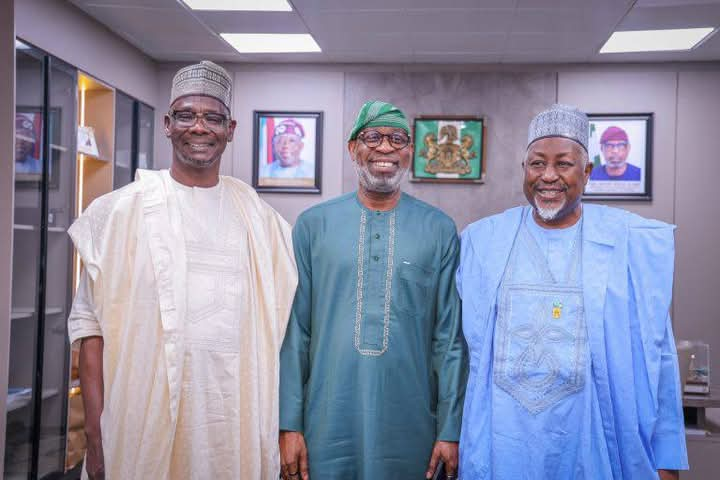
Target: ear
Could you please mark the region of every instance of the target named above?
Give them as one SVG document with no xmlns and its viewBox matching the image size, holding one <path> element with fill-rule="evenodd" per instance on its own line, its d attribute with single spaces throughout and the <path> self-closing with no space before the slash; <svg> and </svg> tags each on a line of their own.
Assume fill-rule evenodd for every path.
<svg viewBox="0 0 720 480">
<path fill-rule="evenodd" d="M 165 136 L 169 138 L 171 134 L 170 130 L 171 120 L 170 116 L 166 113 L 164 116 L 164 130 Z"/>
<path fill-rule="evenodd" d="M 229 144 L 232 140 L 234 136 L 234 133 L 237 123 L 234 119 L 229 122 L 228 127 L 227 141 Z"/>
<path fill-rule="evenodd" d="M 349 140 L 348 143 L 347 147 L 352 161 L 355 161 L 355 150 L 357 146 L 357 140 L 353 139 L 354 140 Z"/>
<path fill-rule="evenodd" d="M 594 164 L 588 159 L 584 169 L 584 185 L 587 185 L 587 183 L 590 177 L 590 175 L 594 167 Z"/>
</svg>

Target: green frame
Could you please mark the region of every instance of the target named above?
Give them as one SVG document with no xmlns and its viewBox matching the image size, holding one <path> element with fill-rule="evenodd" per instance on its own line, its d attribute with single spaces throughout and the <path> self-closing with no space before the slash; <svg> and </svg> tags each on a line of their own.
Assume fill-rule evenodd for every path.
<svg viewBox="0 0 720 480">
<path fill-rule="evenodd" d="M 411 181 L 416 182 L 461 183 L 483 183 L 485 174 L 485 139 L 486 121 L 484 117 L 466 116 L 451 116 L 430 115 L 414 118 L 414 145 Z"/>
</svg>

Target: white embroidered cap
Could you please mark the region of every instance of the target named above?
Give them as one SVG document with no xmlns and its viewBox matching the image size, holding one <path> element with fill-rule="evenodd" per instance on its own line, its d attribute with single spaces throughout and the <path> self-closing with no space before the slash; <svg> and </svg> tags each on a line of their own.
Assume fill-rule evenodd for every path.
<svg viewBox="0 0 720 480">
<path fill-rule="evenodd" d="M 574 106 L 559 104 L 554 104 L 548 109 L 538 114 L 530 123 L 528 134 L 528 147 L 534 142 L 543 138 L 552 137 L 564 137 L 579 143 L 586 151 L 588 150 L 589 122 L 587 115 Z"/>
<path fill-rule="evenodd" d="M 232 87 L 232 79 L 226 70 L 220 66 L 210 61 L 204 60 L 198 64 L 187 66 L 179 70 L 173 78 L 171 93 L 170 104 L 174 103 L 177 99 L 189 95 L 202 95 L 215 98 L 224 104 L 229 110 L 231 109 Z"/>
</svg>

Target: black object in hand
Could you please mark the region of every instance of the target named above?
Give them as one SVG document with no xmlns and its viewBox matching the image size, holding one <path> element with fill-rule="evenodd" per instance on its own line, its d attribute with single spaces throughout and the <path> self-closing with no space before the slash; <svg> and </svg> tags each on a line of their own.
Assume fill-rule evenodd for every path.
<svg viewBox="0 0 720 480">
<path fill-rule="evenodd" d="M 446 480 L 447 477 L 445 469 L 444 462 L 440 461 L 438 464 L 436 469 L 432 478 L 432 480 Z"/>
</svg>

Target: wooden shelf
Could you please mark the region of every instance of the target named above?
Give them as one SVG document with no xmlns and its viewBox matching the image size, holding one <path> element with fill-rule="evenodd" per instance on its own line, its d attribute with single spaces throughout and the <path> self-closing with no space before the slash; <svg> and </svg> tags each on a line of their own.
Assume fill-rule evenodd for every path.
<svg viewBox="0 0 720 480">
<path fill-rule="evenodd" d="M 94 156 L 79 153 L 77 169 L 78 175 L 78 189 L 80 211 L 84 211 L 95 198 L 113 190 L 113 166 L 115 147 L 115 90 L 111 87 L 88 75 L 81 72 L 78 77 L 79 120 L 81 125 L 92 127 L 97 145 L 98 155 Z"/>
<path fill-rule="evenodd" d="M 85 159 L 91 159 L 99 162 L 112 163 L 112 159 L 99 157 L 100 156 L 95 156 L 87 154 L 80 154 L 78 155 L 83 155 Z"/>
<path fill-rule="evenodd" d="M 720 408 L 720 389 L 716 388 L 711 388 L 710 394 L 683 394 L 683 407 L 696 408 Z"/>
</svg>

